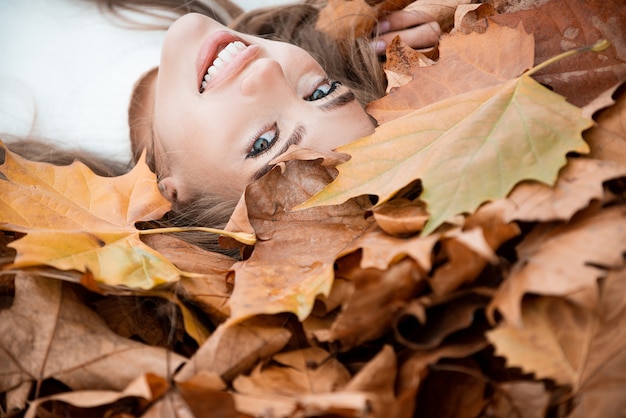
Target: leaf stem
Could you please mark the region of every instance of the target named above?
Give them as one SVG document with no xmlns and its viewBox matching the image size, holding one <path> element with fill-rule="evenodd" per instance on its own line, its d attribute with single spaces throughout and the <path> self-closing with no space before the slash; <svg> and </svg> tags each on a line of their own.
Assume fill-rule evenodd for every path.
<svg viewBox="0 0 626 418">
<path fill-rule="evenodd" d="M 541 63 L 527 71 L 525 74 L 529 76 L 560 60 L 579 53 L 588 52 L 599 52 L 604 50 L 609 47 L 610 43 L 606 39 L 602 39 L 591 45 L 590 45 L 567 51 L 551 58 Z"/>
<path fill-rule="evenodd" d="M 157 228 L 138 231 L 140 235 L 162 234 L 182 232 L 189 232 L 196 231 L 217 234 L 229 237 L 234 239 L 241 243 L 248 245 L 254 245 L 256 242 L 255 234 L 231 232 L 213 228 L 199 227 L 169 227 L 167 228 Z"/>
</svg>

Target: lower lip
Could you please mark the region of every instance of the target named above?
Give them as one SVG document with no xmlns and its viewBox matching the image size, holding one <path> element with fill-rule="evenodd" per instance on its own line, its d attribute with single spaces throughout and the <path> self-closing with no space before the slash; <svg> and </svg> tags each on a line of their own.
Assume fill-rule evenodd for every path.
<svg viewBox="0 0 626 418">
<path fill-rule="evenodd" d="M 237 75 L 258 55 L 259 47 L 255 45 L 250 45 L 240 52 L 224 66 L 220 68 L 218 73 L 208 82 L 204 88 L 205 92 L 212 87 L 221 83 L 228 79 Z"/>
</svg>

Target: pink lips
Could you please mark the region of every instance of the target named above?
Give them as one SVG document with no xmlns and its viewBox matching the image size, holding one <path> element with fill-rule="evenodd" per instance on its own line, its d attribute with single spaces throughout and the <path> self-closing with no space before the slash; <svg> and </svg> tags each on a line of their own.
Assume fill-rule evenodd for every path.
<svg viewBox="0 0 626 418">
<path fill-rule="evenodd" d="M 196 62 L 196 66 L 198 78 L 198 89 L 200 89 L 201 84 L 208 69 L 215 59 L 222 48 L 234 41 L 239 41 L 243 43 L 247 46 L 249 46 L 246 42 L 231 32 L 227 31 L 218 31 L 213 34 L 205 41 L 200 49 Z"/>
</svg>

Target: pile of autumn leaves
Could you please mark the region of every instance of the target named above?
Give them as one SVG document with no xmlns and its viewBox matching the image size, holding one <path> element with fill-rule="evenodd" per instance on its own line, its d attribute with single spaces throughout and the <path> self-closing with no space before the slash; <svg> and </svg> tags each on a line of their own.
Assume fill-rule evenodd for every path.
<svg viewBox="0 0 626 418">
<path fill-rule="evenodd" d="M 531 10 L 494 16 L 488 22 L 480 17 L 497 11 L 489 4 L 477 5 L 456 16 L 455 34 L 444 37 L 438 49 L 438 61 L 395 42 L 390 48 L 386 71 L 394 89 L 367 110 L 383 124 L 373 136 L 339 150 L 352 157 L 292 149 L 277 162 L 279 168 L 249 186 L 227 229 L 234 234 L 222 244 L 241 247 L 243 261 L 204 251 L 166 234 L 155 234 L 134 228 L 136 222 L 159 219 L 170 207 L 159 195 L 153 176 L 142 162 L 128 175 L 105 180 L 80 165 L 61 167 L 29 162 L 5 150 L 0 187 L 0 226 L 7 231 L 2 237 L 4 273 L 0 278 L 0 413 L 29 416 L 101 416 L 114 417 L 221 416 L 470 417 L 617 416 L 624 411 L 626 383 L 626 205 L 624 201 L 626 169 L 626 102 L 624 48 L 610 23 L 624 11 L 588 1 L 551 2 Z M 603 37 L 613 42 L 608 50 L 570 57 L 532 76 L 583 108 L 578 109 L 521 73 L 569 43 L 587 45 Z M 568 23 L 561 33 L 546 16 Z M 236 242 L 254 233 L 255 247 Z M 592 16 L 576 23 L 573 14 Z"/>
</svg>

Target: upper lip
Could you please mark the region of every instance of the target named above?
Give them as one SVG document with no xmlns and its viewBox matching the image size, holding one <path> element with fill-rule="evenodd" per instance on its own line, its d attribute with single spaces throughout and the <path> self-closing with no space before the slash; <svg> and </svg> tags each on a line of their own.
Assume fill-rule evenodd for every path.
<svg viewBox="0 0 626 418">
<path fill-rule="evenodd" d="M 209 67 L 214 61 L 220 51 L 231 42 L 239 41 L 248 46 L 248 43 L 233 33 L 228 31 L 220 31 L 215 33 L 203 43 L 198 54 L 196 63 L 197 73 L 197 86 L 199 90 L 200 88 L 202 81 Z"/>
</svg>

